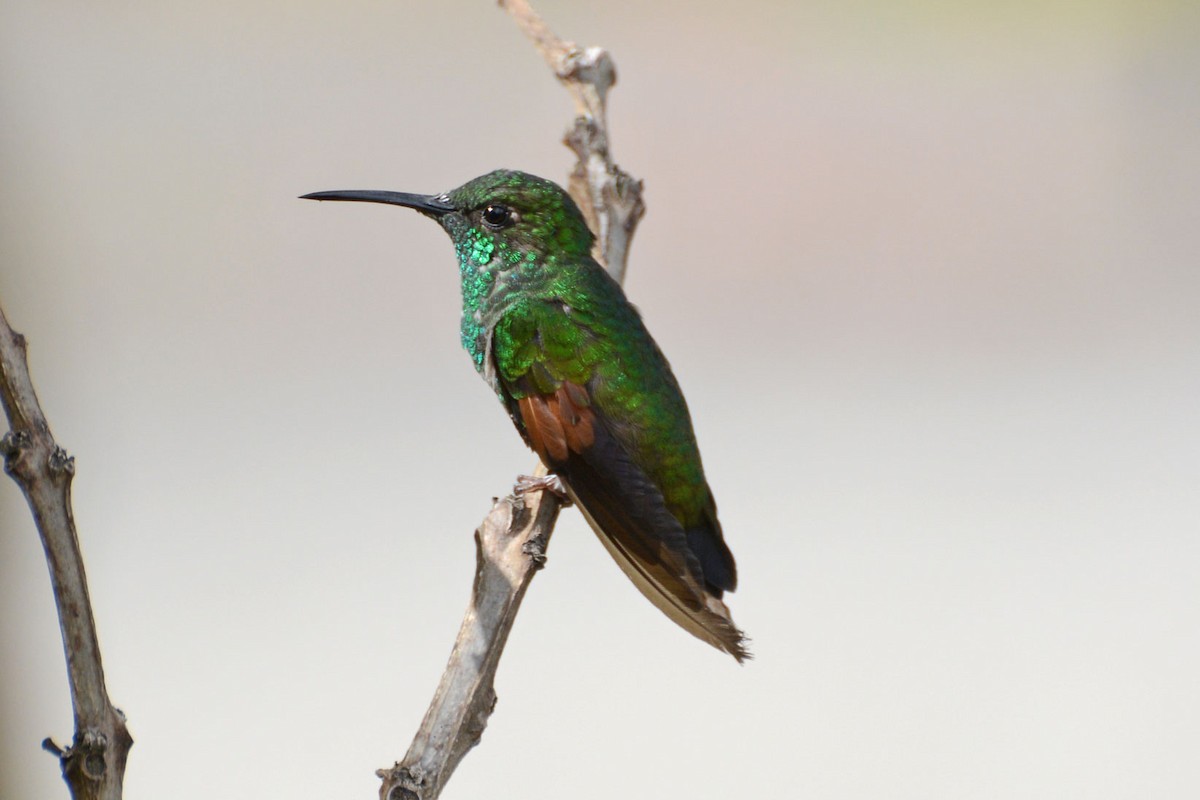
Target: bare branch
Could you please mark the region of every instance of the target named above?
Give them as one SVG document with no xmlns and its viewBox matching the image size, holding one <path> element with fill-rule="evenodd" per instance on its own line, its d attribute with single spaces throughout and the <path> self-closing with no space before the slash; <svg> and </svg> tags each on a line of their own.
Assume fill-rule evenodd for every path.
<svg viewBox="0 0 1200 800">
<path fill-rule="evenodd" d="M 607 121 L 607 94 L 616 81 L 616 66 L 607 51 L 599 47 L 580 48 L 577 44 L 557 37 L 525 0 L 499 0 L 499 5 L 512 16 L 574 99 L 577 117 L 563 140 L 576 154 L 577 162 L 570 179 L 569 189 L 598 238 L 596 256 L 619 282 L 623 281 L 630 242 L 637 224 L 645 210 L 642 198 L 642 183 L 617 167 L 610 154 Z"/>
<path fill-rule="evenodd" d="M 494 685 L 495 671 L 526 590 L 536 571 L 541 568 L 561 503 L 556 495 L 543 491 L 499 499 L 476 532 L 477 565 L 471 600 L 442 680 L 418 732 L 403 761 L 379 771 L 381 800 L 435 800 L 467 751 L 479 742 L 496 700 Z M 623 281 L 630 241 L 644 210 L 641 182 L 616 168 L 609 153 L 606 113 L 607 92 L 616 81 L 615 65 L 605 49 L 594 47 L 585 50 L 556 36 L 524 0 L 500 0 L 499 4 L 512 15 L 574 98 L 577 116 L 563 141 L 578 155 L 568 188 L 597 236 L 595 255 L 619 282 Z M 545 467 L 539 463 L 536 475 L 546 475 Z"/>
<path fill-rule="evenodd" d="M 66 655 L 75 726 L 73 745 L 63 750 L 48 739 L 42 745 L 59 756 L 63 774 L 75 800 L 118 800 L 121 796 L 126 759 L 132 743 L 121 712 L 112 706 L 106 690 L 99 646 L 70 501 L 70 486 L 74 473 L 74 459 L 55 443 L 34 391 L 28 369 L 24 337 L 12 330 L 0 309 L 0 397 L 11 429 L 0 441 L 7 473 L 19 484 L 31 508 L 48 561 Z"/>
<path fill-rule="evenodd" d="M 493 677 L 524 594 L 537 570 L 545 563 L 545 549 L 561 506 L 557 499 L 540 492 L 494 500 L 493 508 L 476 532 L 476 568 L 471 603 L 464 617 L 449 663 L 421 726 L 403 761 L 377 773 L 384 781 L 379 796 L 384 800 L 430 800 L 437 797 L 466 752 L 478 743 L 496 702 Z"/>
</svg>

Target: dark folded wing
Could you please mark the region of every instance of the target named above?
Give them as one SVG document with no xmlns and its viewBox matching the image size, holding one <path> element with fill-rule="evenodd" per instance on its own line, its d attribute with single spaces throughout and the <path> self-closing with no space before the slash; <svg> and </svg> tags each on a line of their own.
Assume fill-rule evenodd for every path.
<svg viewBox="0 0 1200 800">
<path fill-rule="evenodd" d="M 723 587 L 732 583 L 732 561 L 718 535 L 697 527 L 686 531 L 667 507 L 662 494 L 613 434 L 603 414 L 594 409 L 585 388 L 564 380 L 552 394 L 529 393 L 510 403 L 517 426 L 548 468 L 560 476 L 602 543 L 641 592 L 681 627 L 740 661 L 748 657 L 742 633 L 735 626 L 721 597 Z"/>
</svg>

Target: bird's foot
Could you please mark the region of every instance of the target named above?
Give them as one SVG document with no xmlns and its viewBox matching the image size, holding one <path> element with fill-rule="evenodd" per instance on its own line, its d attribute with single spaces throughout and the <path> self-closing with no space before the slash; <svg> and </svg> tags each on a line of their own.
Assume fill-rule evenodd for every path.
<svg viewBox="0 0 1200 800">
<path fill-rule="evenodd" d="M 564 505 L 570 505 L 571 502 L 564 483 L 558 475 L 549 474 L 544 476 L 519 475 L 514 485 L 514 494 L 519 496 L 532 492 L 544 491 L 552 494 Z"/>
</svg>

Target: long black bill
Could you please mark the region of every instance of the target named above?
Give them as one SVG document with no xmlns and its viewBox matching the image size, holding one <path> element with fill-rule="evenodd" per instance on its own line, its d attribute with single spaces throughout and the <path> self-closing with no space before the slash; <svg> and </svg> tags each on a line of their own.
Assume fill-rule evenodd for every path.
<svg viewBox="0 0 1200 800">
<path fill-rule="evenodd" d="M 437 218 L 456 209 L 442 197 L 399 192 L 371 190 L 340 190 L 319 192 L 303 195 L 300 199 L 367 202 L 397 205 L 414 209 L 422 213 Z"/>
</svg>

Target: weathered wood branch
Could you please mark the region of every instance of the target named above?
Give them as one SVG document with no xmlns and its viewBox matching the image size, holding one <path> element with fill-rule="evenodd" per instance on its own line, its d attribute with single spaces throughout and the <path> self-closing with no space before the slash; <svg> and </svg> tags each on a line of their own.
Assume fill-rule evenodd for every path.
<svg viewBox="0 0 1200 800">
<path fill-rule="evenodd" d="M 101 656 L 70 499 L 70 487 L 74 472 L 74 459 L 55 442 L 36 395 L 28 369 L 24 337 L 12 330 L 0 309 L 0 398 L 11 429 L 0 441 L 6 471 L 19 484 L 30 506 L 47 557 L 66 657 L 75 728 L 72 745 L 64 750 L 46 739 L 42 746 L 59 756 L 64 777 L 75 800 L 120 800 L 124 771 L 132 739 L 125 726 L 124 715 L 112 705 L 106 691 Z"/>
<path fill-rule="evenodd" d="M 476 567 L 471 599 L 448 664 L 425 718 L 403 761 L 377 773 L 383 780 L 380 796 L 386 800 L 430 800 L 437 797 L 464 755 L 479 741 L 496 702 L 493 678 L 525 591 L 545 559 L 545 549 L 561 506 L 555 497 L 539 492 L 493 500 L 493 507 L 476 532 Z"/>
<path fill-rule="evenodd" d="M 402 762 L 378 771 L 381 800 L 435 800 L 463 757 L 479 741 L 496 701 L 493 678 L 527 587 L 545 561 L 545 553 L 562 503 L 554 494 L 542 491 L 511 495 L 497 501 L 476 532 L 476 569 L 471 598 L 446 670 L 420 728 Z M 618 169 L 611 159 L 606 117 L 606 94 L 615 81 L 615 67 L 606 50 L 594 47 L 583 49 L 556 36 L 524 0 L 500 0 L 499 4 L 513 16 L 575 100 L 577 116 L 564 141 L 578 156 L 568 188 L 597 236 L 596 256 L 619 282 L 623 280 L 631 237 L 644 211 L 641 182 Z M 545 475 L 545 467 L 539 464 L 536 475 Z"/>
<path fill-rule="evenodd" d="M 499 5 L 510 13 L 541 54 L 549 67 L 572 96 L 576 107 L 576 119 L 563 141 L 578 156 L 568 187 L 597 237 L 596 257 L 619 282 L 623 282 L 631 239 L 645 209 L 642 197 L 642 183 L 617 167 L 611 156 L 607 122 L 607 95 L 617 78 L 616 66 L 608 52 L 599 46 L 584 48 L 556 36 L 525 0 L 499 0 Z"/>
</svg>

